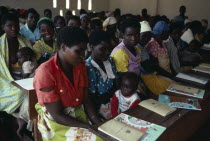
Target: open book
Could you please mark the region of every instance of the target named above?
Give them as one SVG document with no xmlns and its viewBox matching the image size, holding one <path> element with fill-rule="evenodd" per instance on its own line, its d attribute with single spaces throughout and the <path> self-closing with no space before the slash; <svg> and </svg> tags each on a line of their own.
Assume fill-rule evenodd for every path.
<svg viewBox="0 0 210 141">
<path fill-rule="evenodd" d="M 162 116 L 166 116 L 175 111 L 177 109 L 172 107 L 171 107 L 161 103 L 153 99 L 147 99 L 149 100 L 145 100 L 139 103 L 139 105 L 156 113 Z"/>
<path fill-rule="evenodd" d="M 144 134 L 145 133 L 141 131 L 136 129 L 137 128 L 132 128 L 132 127 L 124 123 L 118 121 L 114 119 L 112 119 L 110 120 L 99 127 L 98 130 L 99 130 L 118 140 L 121 141 L 137 141 L 141 139 L 141 138 Z"/>
<path fill-rule="evenodd" d="M 171 92 L 184 95 L 192 97 L 194 97 L 202 99 L 204 96 L 205 90 L 195 88 L 191 87 L 178 84 L 171 84 L 167 90 L 169 92 Z"/>
<path fill-rule="evenodd" d="M 157 140 L 157 139 L 166 129 L 166 128 L 149 122 L 139 119 L 123 113 L 120 114 L 112 120 L 115 120 L 119 122 L 123 123 L 142 132 L 143 133 L 145 133 L 140 137 L 140 141 L 153 141 Z M 125 141 L 132 141 L 130 137 L 128 140 Z M 110 125 L 109 128 L 108 130 L 110 130 Z M 99 130 L 101 130 L 100 128 Z M 103 130 L 102 132 L 104 132 Z M 124 134 L 123 136 L 125 136 Z"/>
<path fill-rule="evenodd" d="M 210 74 L 210 68 L 201 66 L 200 65 L 196 67 L 192 70 L 201 72 L 205 73 Z"/>
<path fill-rule="evenodd" d="M 33 78 L 26 78 L 28 79 L 24 79 L 13 81 L 13 84 L 14 82 L 17 86 L 18 85 L 24 89 L 27 90 L 34 90 L 33 83 Z"/>
<path fill-rule="evenodd" d="M 194 110 L 201 110 L 201 107 L 197 99 L 187 98 L 183 97 L 169 96 L 160 94 L 159 97 L 158 101 L 169 106 L 177 108 L 189 109 Z"/>
<path fill-rule="evenodd" d="M 188 75 L 183 73 L 180 73 L 175 76 L 178 78 L 183 79 L 195 82 L 199 83 L 204 85 L 208 83 L 209 79 L 205 78 L 192 75 Z"/>
</svg>

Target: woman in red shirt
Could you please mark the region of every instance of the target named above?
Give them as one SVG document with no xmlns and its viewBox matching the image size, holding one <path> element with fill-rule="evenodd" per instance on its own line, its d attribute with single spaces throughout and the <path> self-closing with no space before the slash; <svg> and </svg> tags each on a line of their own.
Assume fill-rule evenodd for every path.
<svg viewBox="0 0 210 141">
<path fill-rule="evenodd" d="M 44 140 L 51 140 L 49 141 L 58 140 L 66 140 L 70 139 L 81 140 L 101 140 L 101 139 L 86 129 L 90 126 L 88 123 L 88 118 L 94 124 L 100 123 L 100 120 L 93 107 L 88 97 L 88 84 L 87 71 L 83 59 L 85 51 L 87 47 L 88 38 L 85 32 L 79 28 L 75 27 L 64 27 L 59 33 L 57 39 L 58 49 L 58 53 L 52 58 L 48 61 L 42 64 L 37 70 L 34 79 L 34 87 L 36 91 L 38 99 L 38 103 L 36 106 L 37 112 L 39 113 L 39 117 L 38 126 Z"/>
</svg>

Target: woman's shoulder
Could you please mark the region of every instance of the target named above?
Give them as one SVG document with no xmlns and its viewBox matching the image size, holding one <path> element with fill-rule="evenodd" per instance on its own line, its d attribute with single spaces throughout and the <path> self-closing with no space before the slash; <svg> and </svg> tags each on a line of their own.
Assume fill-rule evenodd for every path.
<svg viewBox="0 0 210 141">
<path fill-rule="evenodd" d="M 43 63 L 38 67 L 36 71 L 39 72 L 44 72 L 42 71 L 46 72 L 53 73 L 56 67 L 57 69 L 58 67 L 55 61 L 55 56 L 53 57 L 47 61 Z"/>
<path fill-rule="evenodd" d="M 125 50 L 124 48 L 120 48 L 116 50 L 114 50 L 116 51 L 111 54 L 112 57 L 124 56 L 128 56 L 128 55 Z"/>
</svg>

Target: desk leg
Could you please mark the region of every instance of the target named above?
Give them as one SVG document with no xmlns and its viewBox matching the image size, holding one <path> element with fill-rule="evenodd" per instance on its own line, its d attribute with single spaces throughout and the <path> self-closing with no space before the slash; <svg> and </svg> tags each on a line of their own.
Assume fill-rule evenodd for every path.
<svg viewBox="0 0 210 141">
<path fill-rule="evenodd" d="M 36 118 L 33 120 L 34 124 L 34 140 L 37 141 L 42 141 L 42 137 L 41 134 L 38 129 L 37 123 L 38 119 Z"/>
</svg>

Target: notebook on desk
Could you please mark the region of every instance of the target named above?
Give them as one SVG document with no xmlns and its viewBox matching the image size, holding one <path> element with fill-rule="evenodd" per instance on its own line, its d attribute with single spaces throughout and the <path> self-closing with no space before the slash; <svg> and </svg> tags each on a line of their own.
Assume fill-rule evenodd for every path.
<svg viewBox="0 0 210 141">
<path fill-rule="evenodd" d="M 205 92 L 205 90 L 195 88 L 183 85 L 177 84 L 171 84 L 167 89 L 168 92 L 176 93 L 177 94 L 184 95 L 192 97 L 201 98 L 201 100 L 204 96 Z"/>
<path fill-rule="evenodd" d="M 198 100 L 196 99 L 191 98 L 179 97 L 175 96 L 171 96 L 160 94 L 159 95 L 158 101 L 164 104 L 172 107 L 185 109 L 196 110 L 201 110 L 201 107 Z"/>
<path fill-rule="evenodd" d="M 205 73 L 210 74 L 210 68 L 201 66 L 198 66 L 196 67 L 192 70 Z"/>
<path fill-rule="evenodd" d="M 190 75 L 182 73 L 180 73 L 176 75 L 177 78 L 186 80 L 194 82 L 199 83 L 204 85 L 208 83 L 209 79 L 203 77 L 199 77 L 194 75 Z"/>
<path fill-rule="evenodd" d="M 110 123 L 113 124 L 112 122 L 119 122 L 125 124 L 130 127 L 135 129 L 141 132 L 140 134 L 141 136 L 140 138 L 138 137 L 135 138 L 141 141 L 153 141 L 157 140 L 157 138 L 167 129 L 164 127 L 150 122 L 137 118 L 136 118 L 132 116 L 122 113 L 113 119 L 111 120 L 115 120 L 108 123 L 104 123 L 109 125 Z M 111 130 L 110 129 L 112 125 L 108 126 L 107 127 L 106 129 L 104 128 L 102 127 L 104 124 L 97 129 L 107 134 L 107 130 Z M 133 138 L 129 138 L 129 139 L 125 141 L 133 141 Z M 124 136 L 125 136 L 125 134 L 121 135 Z M 112 137 L 114 138 L 113 135 Z M 114 125 L 116 125 L 115 123 Z M 103 130 L 105 129 L 105 131 Z M 115 130 L 114 132 L 116 132 Z M 143 136 L 142 134 L 143 132 Z"/>
<path fill-rule="evenodd" d="M 141 138 L 144 134 L 145 133 L 141 131 L 131 127 L 132 126 L 127 125 L 124 123 L 118 121 L 114 119 L 112 119 L 108 121 L 99 127 L 98 130 L 99 130 L 116 139 L 120 141 L 137 141 L 141 139 Z"/>
<path fill-rule="evenodd" d="M 201 63 L 199 66 L 203 67 L 210 68 L 210 64 L 205 63 Z"/>
<path fill-rule="evenodd" d="M 176 108 L 171 107 L 161 103 L 153 99 L 147 99 L 149 100 L 145 100 L 139 103 L 139 105 L 158 114 L 165 117 L 166 116 L 170 114 L 176 110 Z"/>
</svg>

